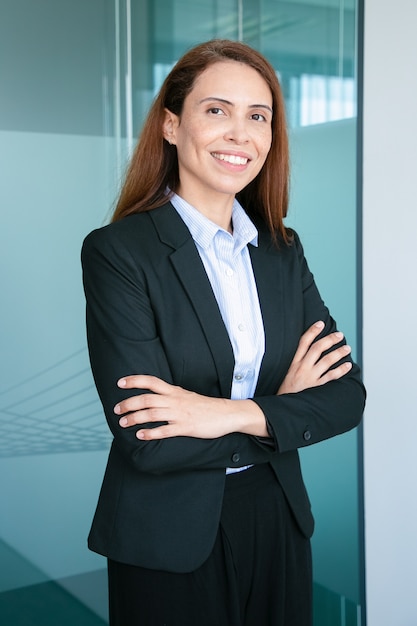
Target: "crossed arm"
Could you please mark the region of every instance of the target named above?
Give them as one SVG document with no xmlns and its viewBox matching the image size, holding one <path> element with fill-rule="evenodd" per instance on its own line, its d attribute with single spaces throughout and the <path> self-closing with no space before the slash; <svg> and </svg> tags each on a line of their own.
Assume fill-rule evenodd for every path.
<svg viewBox="0 0 417 626">
<path fill-rule="evenodd" d="M 117 404 L 114 408 L 115 415 L 121 415 L 119 423 L 122 428 L 158 422 L 164 424 L 149 428 L 139 428 L 136 434 L 138 439 L 146 441 L 157 440 L 180 436 L 208 439 L 217 438 L 235 432 L 261 437 L 269 437 L 265 415 L 260 407 L 252 400 L 234 400 L 204 396 L 168 383 L 154 376 L 140 375 L 123 377 L 118 382 L 119 387 L 125 389 L 145 389 L 151 392 L 130 397 Z M 300 392 L 309 388 L 318 387 L 342 377 L 352 369 L 352 362 L 337 363 L 349 354 L 352 349 L 347 344 L 334 348 L 343 338 L 343 333 L 335 332 L 315 341 L 324 327 L 324 323 L 320 321 L 314 324 L 302 335 L 298 347 L 288 371 L 276 395 Z"/>
</svg>

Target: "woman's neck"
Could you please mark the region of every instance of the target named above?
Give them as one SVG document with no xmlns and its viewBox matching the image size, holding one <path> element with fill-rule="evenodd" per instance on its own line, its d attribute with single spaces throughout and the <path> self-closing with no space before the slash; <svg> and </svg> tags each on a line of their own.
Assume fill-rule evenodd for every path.
<svg viewBox="0 0 417 626">
<path fill-rule="evenodd" d="M 204 197 L 190 193 L 185 192 L 180 187 L 176 193 L 187 202 L 211 221 L 230 233 L 233 233 L 232 222 L 232 216 L 233 204 L 235 199 L 235 195 L 217 194 L 216 197 L 204 195 Z"/>
</svg>

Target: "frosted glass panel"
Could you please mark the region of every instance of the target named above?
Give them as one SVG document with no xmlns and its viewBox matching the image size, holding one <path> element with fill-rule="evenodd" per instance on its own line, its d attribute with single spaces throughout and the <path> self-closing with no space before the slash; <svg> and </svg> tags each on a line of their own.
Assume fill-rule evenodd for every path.
<svg viewBox="0 0 417 626">
<path fill-rule="evenodd" d="M 0 519 L 0 624 L 25 624 L 94 626 L 106 623 L 105 560 L 87 550 L 86 539 L 102 477 L 110 440 L 89 370 L 84 327 L 84 299 L 81 282 L 80 247 L 86 233 L 104 222 L 114 198 L 119 174 L 117 148 L 123 142 L 113 136 L 113 97 L 110 92 L 114 70 L 114 6 L 109 1 L 59 3 L 49 0 L 34 3 L 29 0 L 0 0 L 1 91 L 0 104 L 0 204 L 2 208 L 0 235 L 2 314 L 0 409 L 0 496 L 2 503 Z"/>
<path fill-rule="evenodd" d="M 102 222 L 111 197 L 103 182 L 109 180 L 108 139 L 100 137 L 2 131 L 0 135 L 1 146 L 0 169 L 6 175 L 0 190 L 1 206 L 11 208 L 1 216 L 0 253 L 2 262 L 1 289 L 4 304 L 2 318 L 2 382 L 0 396 L 0 491 L 4 508 L 0 517 L 0 557 L 3 563 L 3 552 L 13 564 L 8 571 L 14 575 L 1 581 L 0 593 L 53 580 L 71 577 L 104 568 L 104 561 L 86 549 L 86 539 L 106 460 L 110 440 L 92 380 L 85 343 L 84 306 L 79 259 L 79 250 L 85 233 Z"/>
<path fill-rule="evenodd" d="M 355 166 L 356 144 L 356 120 L 350 119 L 331 123 L 295 129 L 291 132 L 292 164 L 293 168 L 291 210 L 287 221 L 300 233 L 309 263 L 314 272 L 322 296 L 352 347 L 354 359 L 358 357 L 356 346 L 357 321 L 356 282 L 356 171 Z M 304 474 L 311 498 L 316 521 L 316 527 L 313 542 L 315 581 L 360 605 L 359 579 L 358 482 L 357 434 L 353 431 L 342 436 L 301 451 Z"/>
</svg>

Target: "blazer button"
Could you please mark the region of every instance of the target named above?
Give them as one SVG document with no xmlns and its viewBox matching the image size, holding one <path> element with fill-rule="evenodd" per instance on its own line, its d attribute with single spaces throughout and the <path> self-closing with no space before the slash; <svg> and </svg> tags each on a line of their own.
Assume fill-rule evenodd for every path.
<svg viewBox="0 0 417 626">
<path fill-rule="evenodd" d="M 303 437 L 305 441 L 309 441 L 311 438 L 311 432 L 308 430 L 307 430 L 303 433 Z"/>
<path fill-rule="evenodd" d="M 239 453 L 235 453 L 232 455 L 232 459 L 233 463 L 238 463 L 240 460 L 240 455 Z"/>
</svg>

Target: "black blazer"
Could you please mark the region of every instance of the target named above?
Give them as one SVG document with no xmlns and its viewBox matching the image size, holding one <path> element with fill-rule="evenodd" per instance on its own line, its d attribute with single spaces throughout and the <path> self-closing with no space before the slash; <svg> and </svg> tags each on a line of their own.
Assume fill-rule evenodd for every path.
<svg viewBox="0 0 417 626">
<path fill-rule="evenodd" d="M 314 523 L 301 473 L 297 449 L 347 431 L 358 424 L 362 416 L 365 395 L 357 365 L 340 380 L 295 394 L 275 395 L 288 369 L 302 333 L 317 320 L 325 321 L 324 334 L 335 331 L 335 323 L 321 299 L 305 260 L 297 234 L 292 245 L 274 245 L 265 226 L 259 223 L 259 247 L 249 246 L 265 329 L 266 347 L 254 399 L 265 413 L 274 436 L 274 442 L 239 433 L 211 440 L 181 437 L 152 442 L 140 441 L 135 436 L 138 426 L 122 430 L 112 409 L 118 401 L 133 394 L 116 386 L 116 381 L 126 374 L 151 374 L 195 392 L 214 397 L 230 397 L 234 359 L 231 344 L 209 281 L 190 232 L 170 203 L 152 211 L 134 215 L 92 232 L 85 240 L 82 253 L 87 310 L 87 334 L 93 376 L 114 438 L 89 539 L 89 548 L 115 560 L 144 567 L 179 572 L 193 571 L 206 560 L 215 541 L 221 511 L 226 467 L 270 462 L 301 530 L 307 537 L 312 534 Z"/>
</svg>

